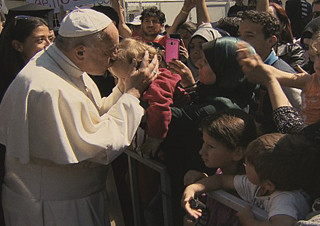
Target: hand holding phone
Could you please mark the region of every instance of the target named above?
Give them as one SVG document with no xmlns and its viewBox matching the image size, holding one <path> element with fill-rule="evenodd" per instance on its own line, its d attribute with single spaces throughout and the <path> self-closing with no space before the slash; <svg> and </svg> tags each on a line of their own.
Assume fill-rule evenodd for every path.
<svg viewBox="0 0 320 226">
<path fill-rule="evenodd" d="M 170 61 L 173 59 L 179 59 L 179 51 L 180 41 L 179 39 L 169 38 L 166 41 L 166 48 L 165 59 L 166 63 L 172 62 Z"/>
</svg>

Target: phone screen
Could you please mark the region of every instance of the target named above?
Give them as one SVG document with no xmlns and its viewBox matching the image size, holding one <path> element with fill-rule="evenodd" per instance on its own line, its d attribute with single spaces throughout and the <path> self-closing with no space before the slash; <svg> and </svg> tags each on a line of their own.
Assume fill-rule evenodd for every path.
<svg viewBox="0 0 320 226">
<path fill-rule="evenodd" d="M 180 41 L 179 39 L 169 38 L 166 41 L 165 59 L 166 63 L 170 62 L 173 59 L 179 59 L 179 47 Z"/>
</svg>

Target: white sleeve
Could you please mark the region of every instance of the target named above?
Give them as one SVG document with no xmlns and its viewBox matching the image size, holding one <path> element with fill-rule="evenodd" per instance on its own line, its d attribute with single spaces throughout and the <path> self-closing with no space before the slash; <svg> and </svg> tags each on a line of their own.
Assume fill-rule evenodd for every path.
<svg viewBox="0 0 320 226">
<path fill-rule="evenodd" d="M 251 183 L 248 179 L 246 175 L 236 175 L 234 178 L 234 186 L 236 191 L 241 198 L 246 201 L 253 204 L 255 192 L 257 188 L 257 186 Z"/>
<path fill-rule="evenodd" d="M 291 192 L 276 192 L 272 196 L 269 205 L 268 212 L 268 216 L 269 220 L 272 216 L 279 215 L 285 215 L 293 217 L 296 220 L 304 219 L 306 215 L 310 210 L 306 197 L 302 195 L 299 191 L 295 191 Z"/>
<path fill-rule="evenodd" d="M 58 83 L 61 80 L 55 80 L 56 84 L 52 87 L 53 82 L 47 82 L 45 88 L 25 87 L 17 86 L 10 89 L 10 93 L 1 104 L 0 113 L 1 117 L 0 122 L 0 142 L 6 145 L 8 156 L 19 158 L 21 162 L 27 163 L 31 157 L 41 158 L 47 160 L 52 161 L 58 164 L 64 164 L 77 163 L 85 160 L 100 159 L 102 164 L 107 164 L 120 154 L 122 150 L 130 144 L 137 129 L 140 123 L 144 110 L 139 104 L 139 100 L 133 96 L 128 94 L 123 94 L 109 110 L 109 111 L 101 116 L 97 109 L 90 99 L 80 91 L 64 82 Z M 23 86 L 25 83 L 19 82 Z"/>
<path fill-rule="evenodd" d="M 123 94 L 119 89 L 118 86 L 115 86 L 112 91 L 112 92 L 109 96 L 105 97 L 104 96 L 101 100 L 102 105 L 101 103 L 100 113 L 103 114 L 107 112 L 111 107 L 113 105 L 114 105 Z"/>
</svg>

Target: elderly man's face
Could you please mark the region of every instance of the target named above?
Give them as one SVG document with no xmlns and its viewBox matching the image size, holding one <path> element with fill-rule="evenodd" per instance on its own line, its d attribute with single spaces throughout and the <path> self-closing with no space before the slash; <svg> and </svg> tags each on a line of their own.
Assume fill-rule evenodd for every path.
<svg viewBox="0 0 320 226">
<path fill-rule="evenodd" d="M 119 41 L 119 35 L 118 31 L 114 25 L 110 24 L 103 32 L 104 32 L 109 35 L 110 39 L 108 40 L 103 40 L 97 43 L 96 43 L 95 47 L 89 48 L 89 53 L 86 58 L 87 59 L 85 67 L 85 71 L 89 74 L 94 75 L 104 75 L 107 69 L 111 66 L 113 61 L 116 60 L 117 56 L 117 48 Z"/>
</svg>

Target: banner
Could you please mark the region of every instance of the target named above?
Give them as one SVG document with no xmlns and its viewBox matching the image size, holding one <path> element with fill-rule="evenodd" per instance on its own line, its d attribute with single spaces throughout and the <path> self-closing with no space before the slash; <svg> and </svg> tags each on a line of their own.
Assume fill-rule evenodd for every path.
<svg viewBox="0 0 320 226">
<path fill-rule="evenodd" d="M 111 5 L 109 1 L 110 0 L 102 0 L 104 1 L 98 0 L 27 0 L 27 2 L 43 6 L 49 7 L 55 9 L 55 12 L 59 12 L 61 7 L 62 7 L 63 10 L 71 10 L 75 8 L 76 6 L 79 7 L 88 5 L 96 3 L 101 3 L 109 5 Z M 2 0 L 0 0 L 0 1 L 4 1 Z"/>
</svg>

